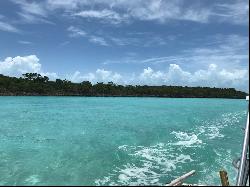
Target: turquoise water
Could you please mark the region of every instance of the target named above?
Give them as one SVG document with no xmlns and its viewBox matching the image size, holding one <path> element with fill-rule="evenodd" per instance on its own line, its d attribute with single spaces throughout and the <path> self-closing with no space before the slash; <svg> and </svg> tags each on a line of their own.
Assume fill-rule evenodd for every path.
<svg viewBox="0 0 250 187">
<path fill-rule="evenodd" d="M 162 185 L 187 172 L 194 169 L 198 172 L 188 182 L 211 184 L 220 184 L 218 171 L 223 168 L 228 171 L 231 183 L 235 182 L 236 171 L 231 164 L 232 159 L 240 155 L 243 132 L 241 128 L 245 126 L 247 104 L 246 100 L 212 99 L 179 99 L 157 98 L 103 98 L 71 97 L 0 97 L 0 185 L 150 185 Z"/>
</svg>

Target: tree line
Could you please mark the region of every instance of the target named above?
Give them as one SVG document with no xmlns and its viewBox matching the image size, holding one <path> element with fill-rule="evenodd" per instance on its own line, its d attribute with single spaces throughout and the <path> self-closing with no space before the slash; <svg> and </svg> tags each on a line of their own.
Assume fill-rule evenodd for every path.
<svg viewBox="0 0 250 187">
<path fill-rule="evenodd" d="M 246 98 L 247 93 L 240 91 L 238 91 L 233 88 L 214 88 L 204 87 L 170 86 L 165 85 L 159 86 L 137 85 L 118 85 L 111 82 L 106 83 L 100 82 L 93 84 L 88 81 L 84 81 L 80 83 L 74 83 L 68 80 L 57 79 L 51 82 L 47 76 L 42 76 L 37 73 L 26 73 L 20 78 L 5 76 L 0 73 L 0 95 L 5 96 L 34 96 L 38 95 L 45 96 L 102 96 L 141 97 L 159 97 L 182 98 Z"/>
</svg>

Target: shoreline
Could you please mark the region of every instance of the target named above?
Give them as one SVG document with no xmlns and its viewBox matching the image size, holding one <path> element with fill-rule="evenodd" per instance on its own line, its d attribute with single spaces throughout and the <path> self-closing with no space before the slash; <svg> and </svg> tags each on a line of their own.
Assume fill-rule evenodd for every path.
<svg viewBox="0 0 250 187">
<path fill-rule="evenodd" d="M 177 97 L 159 96 L 153 96 L 147 95 L 143 96 L 133 95 L 90 95 L 77 95 L 71 94 L 67 95 L 55 94 L 1 94 L 0 92 L 0 97 L 18 97 L 16 96 L 23 97 L 81 97 L 92 98 L 90 97 L 105 98 L 111 97 L 120 98 L 165 98 L 172 99 L 170 98 L 177 99 L 247 99 L 244 97 Z"/>
<path fill-rule="evenodd" d="M 147 85 L 122 85 L 116 84 L 112 82 L 105 83 L 101 82 L 94 84 L 88 81 L 84 81 L 80 83 L 74 83 L 68 80 L 64 80 L 56 79 L 56 81 L 49 81 L 48 77 L 42 77 L 40 74 L 32 73 L 23 74 L 24 78 L 9 77 L 0 74 L 0 96 L 63 96 L 86 97 L 143 97 L 166 98 L 218 98 L 241 99 L 245 99 L 248 93 L 231 88 L 202 87 L 198 86 L 194 87 L 185 86 L 181 86 L 163 85 L 159 86 Z"/>
</svg>

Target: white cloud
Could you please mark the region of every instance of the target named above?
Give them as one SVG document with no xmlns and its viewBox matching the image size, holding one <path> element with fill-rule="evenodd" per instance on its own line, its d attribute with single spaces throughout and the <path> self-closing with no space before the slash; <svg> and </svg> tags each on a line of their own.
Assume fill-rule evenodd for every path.
<svg viewBox="0 0 250 187">
<path fill-rule="evenodd" d="M 140 37 L 134 36 L 130 36 L 127 32 L 125 36 L 125 37 L 112 36 L 106 33 L 102 33 L 102 37 L 98 36 L 93 36 L 93 35 L 89 37 L 90 39 L 93 43 L 97 43 L 108 46 L 108 45 L 123 46 L 131 46 L 144 47 L 159 46 L 166 45 L 168 41 L 173 40 L 172 37 L 170 40 L 168 36 L 167 37 L 165 36 L 164 38 L 160 36 L 156 36 L 151 33 L 144 33 L 144 35 Z"/>
<path fill-rule="evenodd" d="M 34 24 L 40 23 L 55 24 L 47 19 L 50 12 L 49 11 L 46 6 L 47 6 L 46 3 L 42 2 L 34 1 L 21 0 L 17 1 L 13 0 L 11 1 L 19 6 L 21 10 L 17 13 L 20 17 L 22 22 L 27 23 L 36 23 Z"/>
<path fill-rule="evenodd" d="M 40 73 L 40 74 L 48 76 L 53 79 L 53 78 L 58 77 L 56 74 L 56 73 L 43 72 L 42 70 L 42 66 L 39 62 L 39 60 L 36 55 L 28 55 L 30 56 L 26 56 L 20 57 L 22 56 L 17 56 L 13 58 L 11 57 L 7 57 L 4 61 L 0 61 L 0 74 L 6 75 L 9 76 L 21 77 L 23 73 Z"/>
<path fill-rule="evenodd" d="M 53 25 L 54 23 L 36 15 L 35 15 L 28 13 L 23 12 L 19 12 L 18 14 L 21 18 L 21 21 L 25 23 L 35 24 L 42 23 L 51 24 Z"/>
<path fill-rule="evenodd" d="M 86 32 L 81 29 L 78 28 L 73 26 L 70 26 L 70 28 L 69 26 L 67 30 L 70 32 L 70 35 L 68 36 L 73 37 L 85 36 L 88 34 Z"/>
<path fill-rule="evenodd" d="M 156 71 L 153 68 L 149 67 L 143 70 L 143 72 L 139 74 L 132 73 L 129 75 L 124 76 L 119 73 L 103 69 L 98 69 L 94 72 L 92 72 L 85 74 L 81 74 L 78 70 L 72 75 L 66 77 L 73 82 L 91 81 L 92 83 L 103 82 L 107 83 L 111 81 L 115 83 L 122 84 L 161 85 L 169 85 L 192 86 L 224 87 L 232 87 L 241 90 L 248 91 L 249 74 L 248 70 L 244 69 L 237 69 L 223 68 L 213 63 L 208 65 L 206 69 L 199 69 L 193 72 L 183 70 L 181 66 L 177 64 L 170 64 L 168 68 L 169 69 Z M 31 72 L 35 73 L 39 73 L 43 76 L 48 76 L 52 81 L 59 77 L 56 73 L 46 72 L 42 71 L 42 66 L 39 62 L 39 60 L 36 55 L 27 56 L 8 57 L 4 61 L 0 61 L 0 74 L 11 76 L 20 77 L 24 73 Z"/>
<path fill-rule="evenodd" d="M 246 64 L 247 66 L 249 60 L 248 37 L 236 35 L 230 35 L 224 36 L 218 35 L 211 39 L 212 42 L 212 40 L 217 41 L 213 45 L 206 47 L 199 48 L 195 48 L 188 50 L 184 51 L 180 57 L 183 59 L 181 63 L 185 63 L 191 62 L 193 66 L 204 66 L 208 65 L 212 63 L 220 64 L 221 67 L 226 67 L 231 66 L 231 68 L 241 68 L 242 66 L 246 67 Z"/>
<path fill-rule="evenodd" d="M 248 90 L 248 83 L 249 71 L 242 69 L 238 69 L 228 70 L 223 68 L 219 68 L 216 64 L 210 64 L 207 70 L 203 70 L 205 69 L 198 70 L 193 73 L 183 70 L 179 65 L 175 64 L 170 64 L 168 71 L 155 71 L 149 67 L 142 72 L 139 77 L 140 84 L 161 85 L 169 85 L 192 86 L 197 86 L 220 87 L 231 87 L 236 88 L 242 90 Z"/>
<path fill-rule="evenodd" d="M 32 73 L 39 72 L 41 69 L 41 63 L 40 65 L 39 60 L 35 55 L 31 55 L 29 56 L 25 56 L 23 57 L 19 56 L 12 58 L 13 57 L 8 57 L 3 61 L 0 64 L 0 73 L 4 74 L 5 75 L 16 76 L 20 76 L 24 73 L 30 72 Z"/>
<path fill-rule="evenodd" d="M 186 10 L 185 14 L 178 19 L 180 20 L 184 20 L 196 22 L 205 23 L 209 22 L 209 19 L 211 15 L 211 10 L 203 8 L 201 8 L 194 10 L 195 9 L 190 9 Z"/>
<path fill-rule="evenodd" d="M 158 21 L 162 23 L 166 22 L 170 20 L 184 20 L 198 22 L 204 23 L 208 21 L 209 17 L 209 14 L 210 10 L 199 7 L 200 8 L 193 8 L 189 6 L 182 6 L 183 2 L 181 1 L 167 1 L 157 0 L 153 0 L 151 1 L 144 2 L 140 1 L 136 1 L 139 3 L 132 7 L 131 8 L 130 14 L 134 19 L 143 20 L 154 20 Z"/>
<path fill-rule="evenodd" d="M 224 68 L 229 67 L 238 69 L 244 68 L 248 65 L 249 57 L 248 37 L 237 35 L 217 35 L 199 40 L 196 42 L 203 42 L 203 46 L 199 48 L 195 47 L 188 47 L 188 49 L 178 51 L 178 53 L 174 55 L 168 56 L 153 57 L 145 59 L 139 59 L 135 55 L 134 57 L 128 56 L 121 58 L 117 60 L 106 60 L 103 64 L 107 65 L 110 64 L 144 64 L 148 65 L 171 64 L 180 64 L 191 69 L 195 70 L 195 69 L 207 67 L 209 64 L 214 63 L 218 64 Z"/>
<path fill-rule="evenodd" d="M 219 17 L 219 21 L 222 21 L 236 24 L 247 25 L 249 21 L 249 0 L 237 0 L 232 3 L 228 4 L 225 3 L 223 4 L 220 3 L 216 4 L 214 14 L 217 17 Z"/>
<path fill-rule="evenodd" d="M 136 56 L 129 56 L 116 60 L 106 60 L 103 64 L 105 65 L 117 63 L 118 64 L 144 64 L 150 66 L 139 75 L 135 77 L 133 81 L 139 80 L 141 84 L 164 84 L 198 86 L 234 87 L 243 90 L 248 90 L 248 68 L 249 56 L 248 37 L 236 35 L 216 35 L 211 37 L 203 39 L 204 45 L 200 48 L 189 48 L 188 50 L 180 51 L 175 55 L 169 56 L 146 58 L 148 59 L 140 59 Z M 150 67 L 161 65 L 169 66 L 168 71 L 155 71 Z M 184 72 L 183 68 L 189 69 Z"/>
<path fill-rule="evenodd" d="M 61 8 L 68 10 L 71 10 L 76 9 L 81 2 L 81 1 L 84 2 L 84 0 L 62 0 L 64 1 L 60 0 L 47 0 L 47 8 L 53 11 L 56 9 Z"/>
<path fill-rule="evenodd" d="M 121 75 L 117 73 L 113 73 L 112 71 L 107 71 L 103 69 L 97 69 L 96 74 L 96 78 L 98 81 L 102 81 L 106 82 L 109 81 L 118 82 L 120 81 L 122 77 Z"/>
<path fill-rule="evenodd" d="M 29 2 L 25 0 L 21 0 L 17 1 L 12 1 L 15 3 L 19 5 L 20 5 L 20 6 L 22 10 L 22 12 L 24 12 L 28 14 L 38 15 L 41 16 L 45 17 L 47 16 L 47 12 L 45 8 L 45 5 L 41 3 L 36 2 L 38 1 Z"/>
<path fill-rule="evenodd" d="M 94 18 L 99 19 L 117 24 L 123 21 L 126 17 L 125 15 L 121 15 L 113 10 L 104 9 L 102 10 L 85 10 L 74 14 L 74 16 L 79 16 L 83 18 Z"/>
<path fill-rule="evenodd" d="M 135 0 L 131 1 L 123 0 L 65 0 L 55 0 L 33 1 L 21 0 L 17 1 L 13 0 L 11 1 L 19 5 L 21 9 L 19 13 L 23 21 L 31 23 L 41 22 L 46 23 L 53 23 L 48 20 L 49 15 L 55 14 L 55 10 L 62 10 L 59 15 L 67 15 L 68 18 L 80 17 L 84 19 L 97 19 L 105 23 L 116 24 L 132 22 L 136 20 L 151 21 L 156 21 L 160 23 L 167 23 L 170 21 L 190 21 L 200 23 L 209 23 L 213 22 L 217 23 L 224 22 L 231 24 L 236 24 L 247 25 L 249 20 L 249 0 L 225 1 L 222 3 L 219 1 L 215 1 L 208 3 L 203 3 L 203 1 L 193 1 L 188 3 L 184 0 L 176 0 L 172 1 L 164 0 Z"/>
<path fill-rule="evenodd" d="M 93 83 L 102 82 L 106 83 L 110 81 L 120 84 L 145 85 L 162 85 L 185 86 L 192 86 L 215 87 L 230 88 L 234 88 L 245 91 L 249 90 L 248 86 L 249 78 L 248 80 L 249 74 L 248 70 L 242 69 L 227 69 L 219 67 L 217 64 L 209 64 L 206 69 L 199 69 L 193 72 L 186 71 L 181 68 L 178 64 L 170 64 L 168 68 L 169 69 L 156 71 L 150 67 L 146 68 L 139 74 L 132 73 L 125 76 L 118 73 L 102 69 L 98 69 L 94 72 L 92 72 L 85 74 L 81 74 L 78 70 L 71 76 L 67 78 L 74 82 L 90 81 Z"/>
<path fill-rule="evenodd" d="M 160 45 L 164 45 L 165 43 L 164 39 L 159 37 L 153 36 L 146 36 L 145 34 L 144 38 L 134 37 L 114 37 L 110 36 L 108 37 L 111 42 L 115 45 L 120 46 L 129 46 L 127 45 L 134 46 L 147 47 L 151 46 Z"/>
<path fill-rule="evenodd" d="M 107 23 L 117 24 L 123 22 L 129 22 L 134 19 L 135 20 L 158 21 L 163 23 L 169 20 L 185 20 L 197 22 L 207 22 L 209 18 L 210 14 L 210 9 L 192 8 L 193 7 L 186 8 L 182 5 L 182 1 L 173 1 L 151 0 L 146 1 L 142 0 L 129 1 L 119 0 L 121 1 L 113 0 L 106 1 L 106 0 L 82 1 L 78 1 L 72 0 L 71 3 L 75 5 L 70 7 L 70 9 L 84 9 L 72 15 L 79 16 L 83 18 L 93 18 L 103 20 Z M 97 9 L 86 9 L 89 7 L 102 7 Z M 62 4 L 58 4 L 57 8 L 62 8 Z M 55 9 L 57 4 L 52 3 Z M 67 6 L 63 6 L 64 9 L 67 9 Z"/>
<path fill-rule="evenodd" d="M 67 0 L 63 1 L 55 0 L 47 0 L 47 7 L 50 7 L 52 10 L 57 9 L 63 9 L 67 12 L 71 12 L 73 16 L 80 16 L 83 18 L 93 18 L 103 20 L 107 23 L 113 24 L 135 20 L 157 21 L 163 23 L 167 22 L 170 20 L 182 20 L 202 23 L 215 22 L 225 22 L 233 24 L 242 24 L 246 25 L 248 21 L 249 8 L 248 5 L 249 4 L 248 0 L 244 0 L 230 1 L 222 3 L 215 1 L 210 4 L 206 4 L 202 2 L 194 2 L 190 3 L 183 0 L 168 1 L 166 0 L 135 0 L 131 1 L 121 0 L 94 0 L 90 1 L 84 0 Z"/>
<path fill-rule="evenodd" d="M 87 38 L 89 42 L 103 46 L 108 46 L 108 43 L 107 42 L 103 37 L 92 35 L 87 34 L 85 31 L 79 28 L 72 26 L 71 26 L 67 29 L 70 33 L 69 36 L 72 37 L 83 37 Z"/>
<path fill-rule="evenodd" d="M 75 72 L 72 76 L 68 76 L 68 77 L 72 82 L 76 82 L 89 81 L 93 83 L 102 82 L 106 83 L 112 81 L 116 83 L 122 83 L 122 76 L 118 73 L 102 69 L 98 69 L 93 73 L 89 73 L 81 75 L 82 74 L 78 71 Z"/>
<path fill-rule="evenodd" d="M 141 82 L 143 84 L 152 85 L 156 84 L 158 85 L 163 83 L 166 78 L 166 74 L 165 76 L 162 72 L 159 71 L 155 72 L 152 68 L 148 67 L 149 68 L 144 69 L 142 73 L 139 76 L 139 82 Z"/>
<path fill-rule="evenodd" d="M 98 44 L 102 46 L 108 46 L 108 44 L 104 38 L 96 36 L 90 36 L 89 40 L 90 42 Z"/>
<path fill-rule="evenodd" d="M 31 45 L 32 43 L 32 42 L 20 40 L 19 42 L 18 40 L 18 43 L 26 45 Z"/>
<path fill-rule="evenodd" d="M 18 33 L 19 31 L 20 33 L 19 29 L 18 29 L 14 26 L 8 23 L 0 21 L 0 30 L 8 32 Z"/>
<path fill-rule="evenodd" d="M 175 64 L 170 64 L 168 71 L 154 71 L 152 68 L 148 67 L 148 68 L 143 70 L 139 77 L 142 84 L 159 85 L 167 84 L 170 85 L 182 85 L 189 84 L 189 80 L 191 79 L 191 73 L 187 72 L 182 70 L 179 65 Z"/>
<path fill-rule="evenodd" d="M 182 69 L 179 65 L 175 64 L 170 64 L 168 74 L 167 72 L 167 77 L 166 82 L 168 82 L 170 84 L 185 85 L 185 84 L 191 77 L 192 76 L 190 72 L 184 71 Z"/>
</svg>

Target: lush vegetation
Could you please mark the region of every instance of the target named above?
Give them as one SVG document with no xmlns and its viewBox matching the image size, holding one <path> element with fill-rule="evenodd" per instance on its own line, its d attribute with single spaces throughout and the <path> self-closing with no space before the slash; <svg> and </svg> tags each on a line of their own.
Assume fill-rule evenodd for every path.
<svg viewBox="0 0 250 187">
<path fill-rule="evenodd" d="M 25 73 L 22 78 L 11 77 L 5 76 L 0 74 L 0 95 L 40 95 L 49 96 L 47 95 L 56 96 L 126 96 L 149 97 L 173 97 L 182 98 L 186 97 L 195 98 L 193 97 L 202 98 L 245 98 L 247 94 L 241 91 L 237 91 L 233 88 L 219 88 L 197 87 L 165 86 L 167 85 L 159 86 L 148 86 L 146 85 L 142 86 L 138 85 L 134 86 L 130 85 L 122 86 L 124 85 L 117 85 L 112 82 L 105 84 L 101 82 L 93 85 L 88 81 L 84 81 L 81 83 L 72 83 L 71 81 L 58 79 L 55 81 L 49 81 L 49 78 L 36 73 Z"/>
</svg>

